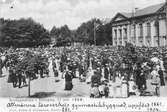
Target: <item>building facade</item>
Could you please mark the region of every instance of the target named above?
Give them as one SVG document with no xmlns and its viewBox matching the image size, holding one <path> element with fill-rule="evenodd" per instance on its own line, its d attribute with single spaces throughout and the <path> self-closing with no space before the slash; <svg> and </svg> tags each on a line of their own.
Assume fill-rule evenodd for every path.
<svg viewBox="0 0 167 112">
<path fill-rule="evenodd" d="M 166 8 L 166 3 L 161 3 L 163 4 L 160 4 L 152 6 L 139 10 L 135 9 L 137 10 L 133 13 L 117 13 L 115 17 L 113 18 L 111 22 L 112 28 L 112 37 L 113 41 L 112 41 L 114 46 L 121 45 L 125 46 L 124 45 L 128 42 L 129 43 L 131 43 L 137 46 L 147 46 L 151 47 L 162 46 L 166 46 L 167 44 L 167 29 Z"/>
</svg>

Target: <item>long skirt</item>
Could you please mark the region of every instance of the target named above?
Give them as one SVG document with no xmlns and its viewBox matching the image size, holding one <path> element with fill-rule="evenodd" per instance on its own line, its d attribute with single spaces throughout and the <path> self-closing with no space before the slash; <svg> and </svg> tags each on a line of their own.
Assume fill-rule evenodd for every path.
<svg viewBox="0 0 167 112">
<path fill-rule="evenodd" d="M 114 96 L 115 98 L 116 92 L 116 88 L 114 84 L 115 83 L 111 83 L 110 81 L 109 88 L 109 97 L 113 98 Z"/>
<path fill-rule="evenodd" d="M 116 86 L 116 97 L 121 98 L 119 97 L 123 97 L 122 96 L 121 86 Z"/>
<path fill-rule="evenodd" d="M 123 98 L 127 98 L 128 96 L 128 88 L 127 84 L 122 84 L 122 89 L 121 87 L 122 91 L 122 96 Z"/>
<path fill-rule="evenodd" d="M 111 86 L 109 88 L 109 97 L 113 98 L 114 96 L 115 98 L 115 93 L 114 88 L 115 87 Z"/>
<path fill-rule="evenodd" d="M 7 82 L 10 83 L 11 83 L 16 80 L 16 77 L 15 77 L 11 75 L 9 75 L 8 78 Z"/>
<path fill-rule="evenodd" d="M 161 75 L 160 76 L 160 80 L 161 86 L 165 86 L 165 83 L 163 74 Z"/>
<path fill-rule="evenodd" d="M 72 81 L 66 81 L 65 84 L 65 90 L 72 90 L 73 86 Z"/>
</svg>

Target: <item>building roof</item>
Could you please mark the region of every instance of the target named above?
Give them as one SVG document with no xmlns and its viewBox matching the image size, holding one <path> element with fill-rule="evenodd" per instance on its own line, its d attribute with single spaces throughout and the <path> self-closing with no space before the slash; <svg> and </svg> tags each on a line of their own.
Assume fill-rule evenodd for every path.
<svg viewBox="0 0 167 112">
<path fill-rule="evenodd" d="M 133 14 L 134 13 L 130 13 L 122 12 L 121 14 L 128 18 L 141 16 L 146 15 L 152 14 L 155 13 L 161 8 L 165 5 L 165 3 L 161 3 L 161 4 L 154 5 L 141 9 L 135 10 L 137 11 Z"/>
<path fill-rule="evenodd" d="M 160 3 L 162 4 L 159 4 L 147 7 L 143 9 L 136 11 L 135 16 L 140 16 L 149 14 L 156 13 L 159 9 L 165 5 L 165 3 Z"/>
<path fill-rule="evenodd" d="M 121 12 L 121 14 L 128 18 L 131 18 L 132 17 L 132 13 Z"/>
</svg>

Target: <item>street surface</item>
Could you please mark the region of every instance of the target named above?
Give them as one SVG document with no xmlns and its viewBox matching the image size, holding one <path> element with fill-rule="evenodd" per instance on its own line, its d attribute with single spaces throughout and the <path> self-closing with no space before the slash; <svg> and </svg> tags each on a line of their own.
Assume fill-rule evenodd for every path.
<svg viewBox="0 0 167 112">
<path fill-rule="evenodd" d="M 61 78 L 61 76 L 60 74 L 58 78 L 54 78 L 53 73 L 50 73 L 50 77 L 46 78 L 48 77 L 43 78 L 39 78 L 35 80 L 31 81 L 31 97 L 38 98 L 58 97 L 89 97 L 90 85 L 89 85 L 84 82 L 80 82 L 79 79 L 73 79 L 73 83 L 74 87 L 73 87 L 72 91 L 65 91 L 64 88 L 64 79 Z M 13 87 L 12 83 L 7 83 L 8 75 L 8 71 L 7 73 L 4 69 L 3 71 L 5 76 L 1 77 L 0 80 L 0 97 L 19 97 L 23 98 L 28 97 L 28 87 L 17 88 L 13 88 Z M 166 86 L 160 88 L 160 96 L 163 97 L 167 97 L 167 86 Z M 133 97 L 138 97 L 136 96 L 130 96 Z M 166 84 L 167 85 L 167 81 Z"/>
</svg>

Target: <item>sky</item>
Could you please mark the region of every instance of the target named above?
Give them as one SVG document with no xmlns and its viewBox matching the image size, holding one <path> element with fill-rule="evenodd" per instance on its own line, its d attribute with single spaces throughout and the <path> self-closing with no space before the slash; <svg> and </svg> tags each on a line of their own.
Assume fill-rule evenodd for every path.
<svg viewBox="0 0 167 112">
<path fill-rule="evenodd" d="M 68 25 L 70 29 L 75 29 L 83 23 L 93 18 L 98 18 L 102 19 L 109 18 L 113 18 L 116 13 L 121 12 L 132 12 L 132 9 L 137 8 L 141 9 L 148 6 L 165 2 L 165 0 L 0 0 L 0 17 L 2 17 L 6 19 L 16 19 L 32 17 L 35 21 L 40 23 L 44 25 L 44 27 L 50 30 L 53 26 L 59 27 L 64 25 L 66 24 Z"/>
</svg>

